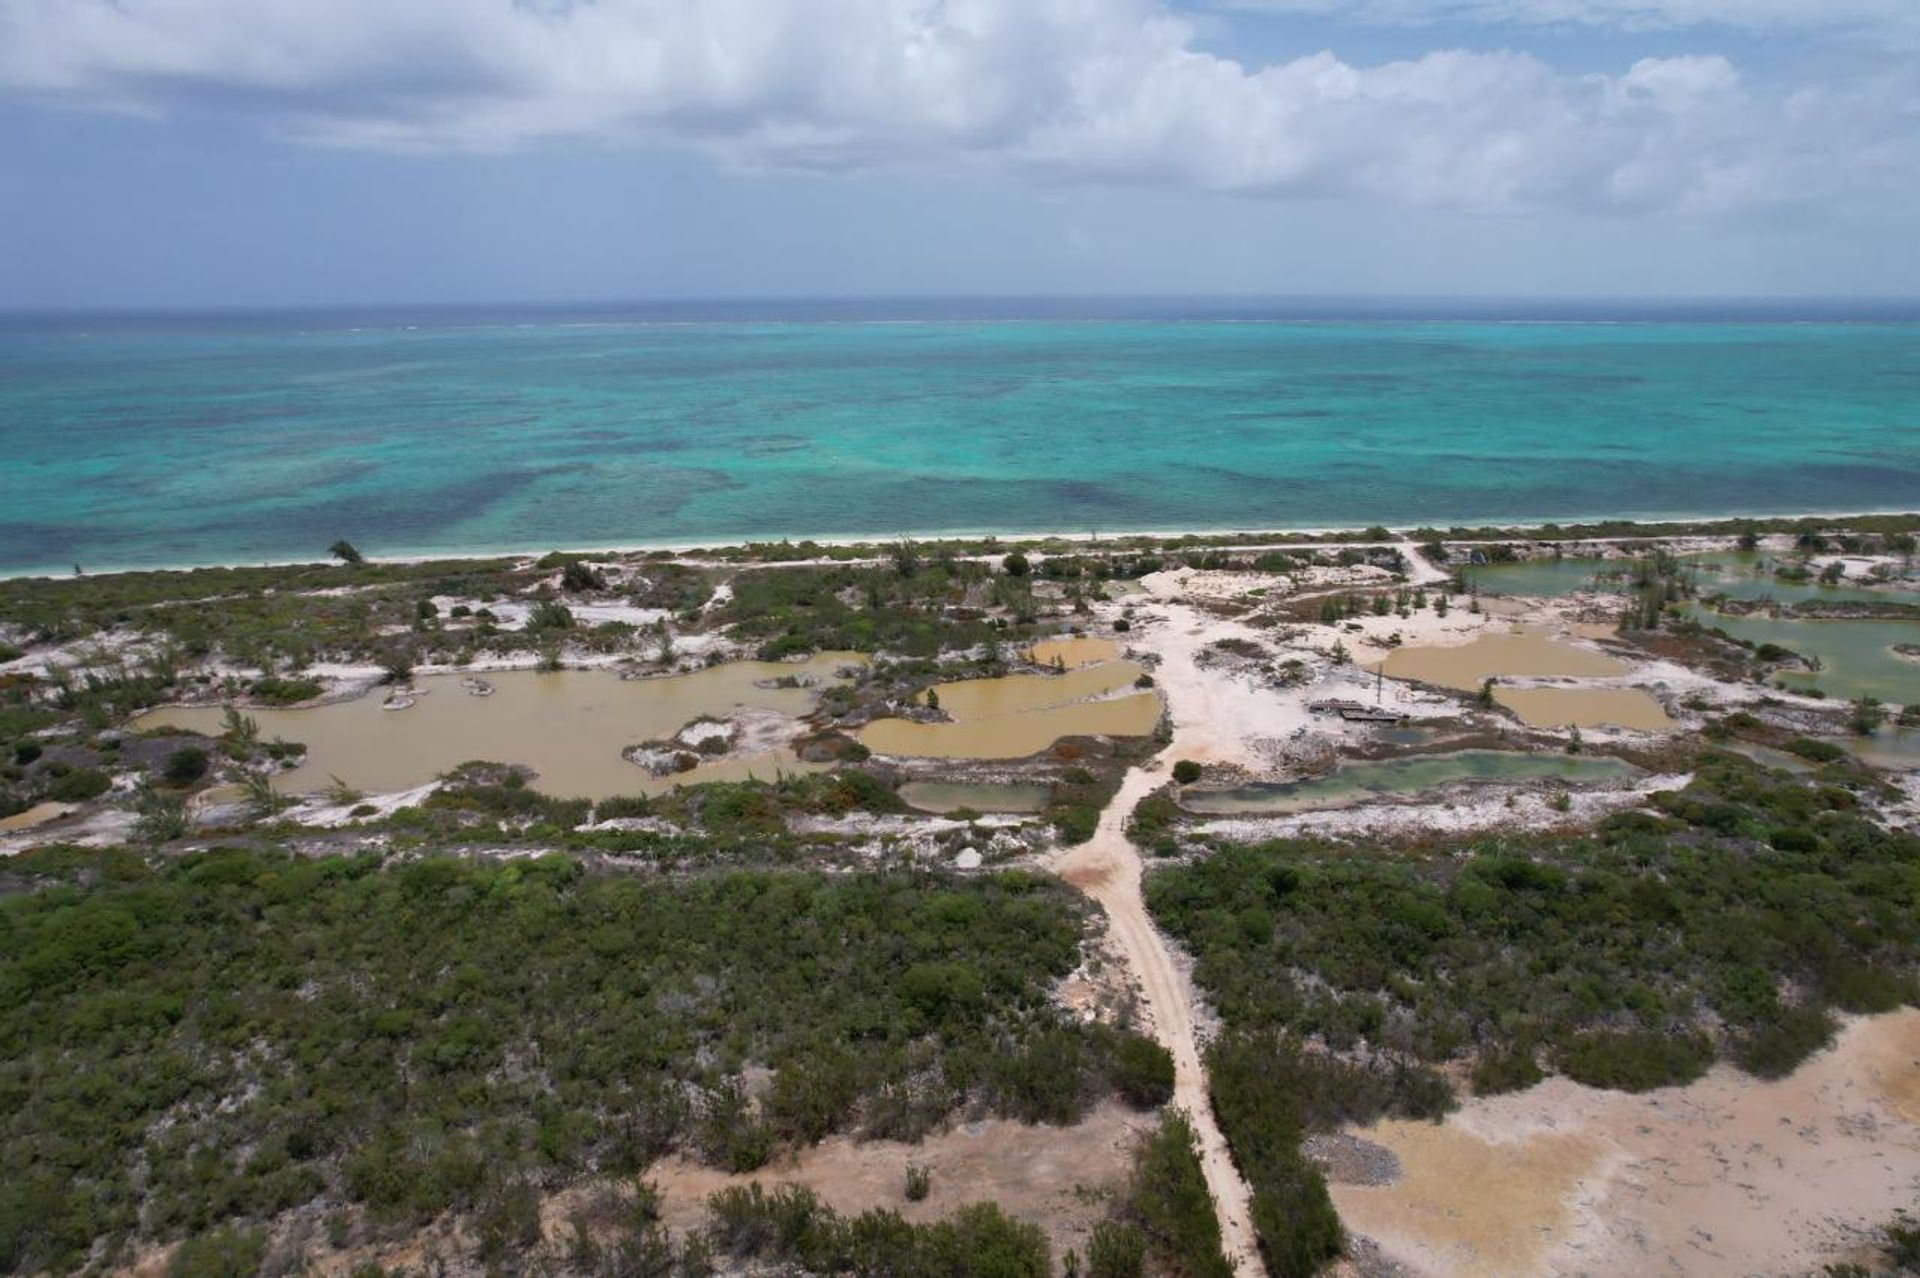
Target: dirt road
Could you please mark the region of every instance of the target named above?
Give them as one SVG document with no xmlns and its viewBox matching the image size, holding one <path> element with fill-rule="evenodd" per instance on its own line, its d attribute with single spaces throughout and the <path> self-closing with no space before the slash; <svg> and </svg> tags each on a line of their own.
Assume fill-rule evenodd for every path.
<svg viewBox="0 0 1920 1278">
<path fill-rule="evenodd" d="M 1175 1066 L 1174 1104 L 1188 1112 L 1199 1138 L 1203 1171 L 1217 1208 L 1226 1255 L 1242 1278 L 1264 1278 L 1266 1272 L 1259 1256 L 1250 1219 L 1248 1189 L 1234 1165 L 1210 1107 L 1195 1026 L 1195 995 L 1188 977 L 1176 963 L 1166 940 L 1149 919 L 1142 893 L 1143 866 L 1139 852 L 1127 837 L 1125 823 L 1138 801 L 1167 780 L 1166 765 L 1157 761 L 1127 773 L 1089 841 L 1055 854 L 1051 868 L 1105 908 L 1113 944 L 1126 961 L 1142 997 L 1154 1037 L 1171 1052 Z M 1173 746 L 1163 758 L 1179 758 L 1183 738 L 1198 746 L 1207 735 L 1202 724 L 1182 731 L 1180 699 L 1163 683 L 1171 698 L 1176 727 Z M 1166 627 L 1170 619 L 1161 608 L 1148 623 Z"/>
</svg>

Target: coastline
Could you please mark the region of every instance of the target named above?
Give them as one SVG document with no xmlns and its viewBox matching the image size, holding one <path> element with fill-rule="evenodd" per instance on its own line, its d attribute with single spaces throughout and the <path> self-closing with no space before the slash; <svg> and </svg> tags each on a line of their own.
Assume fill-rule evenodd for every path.
<svg viewBox="0 0 1920 1278">
<path fill-rule="evenodd" d="M 1273 543 L 1238 543 L 1244 549 L 1287 546 L 1286 537 L 1321 537 L 1363 531 L 1352 526 L 1267 526 L 1238 528 L 1029 530 L 991 529 L 903 530 L 886 534 L 821 533 L 729 534 L 709 538 L 566 546 L 540 545 L 418 548 L 387 554 L 365 554 L 367 564 L 402 566 L 448 561 L 518 558 L 552 553 L 590 555 L 692 554 L 761 545 L 810 543 L 830 550 L 864 546 L 883 547 L 904 539 L 927 547 L 954 542 L 1000 541 L 1010 548 L 1049 540 L 1082 546 L 1134 540 L 1171 541 L 1212 538 L 1274 537 Z M 1633 526 L 1669 524 L 1730 525 L 1756 521 L 1833 520 L 1910 517 L 1920 520 L 1920 504 L 1908 509 L 1686 513 L 1634 515 L 1592 514 L 1519 517 L 1494 521 L 1463 519 L 1417 525 L 1384 525 L 1394 541 L 1405 540 L 1421 529 L 1497 530 L 1508 539 L 1546 527 L 1617 523 Z M 305 558 L 184 561 L 150 564 L 80 565 L 85 577 L 206 570 L 310 567 L 334 562 L 323 554 Z M 73 579 L 70 569 L 44 567 L 0 568 L 0 581 Z M 1681 534 L 1625 533 L 1597 538 L 1568 538 L 1572 540 L 1658 539 Z M 1379 544 L 1356 536 L 1349 544 Z M 1476 538 L 1447 538 L 1451 541 L 1470 542 Z"/>
</svg>

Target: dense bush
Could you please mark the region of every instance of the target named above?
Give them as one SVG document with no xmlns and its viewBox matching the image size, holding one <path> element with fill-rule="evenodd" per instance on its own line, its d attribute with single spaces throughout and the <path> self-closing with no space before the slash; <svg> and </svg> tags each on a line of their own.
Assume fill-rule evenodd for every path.
<svg viewBox="0 0 1920 1278">
<path fill-rule="evenodd" d="M 1118 1207 L 1119 1220 L 1103 1234 L 1097 1232 L 1089 1248 L 1088 1278 L 1096 1274 L 1140 1274 L 1146 1255 L 1152 1254 L 1155 1273 L 1174 1278 L 1231 1278 L 1233 1268 L 1225 1261 L 1215 1207 L 1204 1179 L 1196 1133 L 1184 1112 L 1170 1109 L 1155 1130 L 1142 1136 L 1129 1182 Z"/>
<path fill-rule="evenodd" d="M 1153 1108 L 1165 1104 L 1172 1097 L 1175 1084 L 1175 1066 L 1171 1053 L 1157 1042 L 1141 1035 L 1128 1033 L 1119 1036 L 1113 1048 L 1114 1086 L 1123 1099 L 1140 1108 Z"/>
<path fill-rule="evenodd" d="M 1658 797 L 1664 817 L 1630 813 L 1607 821 L 1598 837 L 1492 837 L 1478 841 L 1471 856 L 1428 859 L 1293 843 L 1222 849 L 1201 862 L 1154 871 L 1146 888 L 1156 918 L 1196 953 L 1196 977 L 1231 1026 L 1285 1026 L 1344 1050 L 1363 1043 L 1436 1063 L 1470 1053 L 1482 1058 L 1484 1085 L 1522 1086 L 1531 1071 L 1496 1054 L 1515 1042 L 1543 1049 L 1543 1059 L 1602 1085 L 1640 1087 L 1693 1077 L 1713 1059 L 1713 1047 L 1694 1037 L 1707 1009 L 1724 1023 L 1734 1059 L 1762 1073 L 1779 1073 L 1825 1042 L 1825 1009 L 1882 1010 L 1913 999 L 1920 952 L 1920 838 L 1869 821 L 1848 789 L 1768 771 L 1735 756 L 1715 755 L 1684 790 Z M 1804 1008 L 1784 1009 L 1774 992 L 1784 985 L 1805 990 Z"/>
<path fill-rule="evenodd" d="M 1081 904 L 1044 876 L 1006 874 L 957 880 L 906 874 L 715 873 L 683 882 L 589 873 L 562 856 L 484 863 L 435 858 L 385 866 L 372 857 L 304 859 L 225 849 L 147 868 L 137 857 L 54 849 L 15 857 L 9 872 L 44 887 L 0 901 L 0 1162 L 18 1173 L 0 1180 L 0 1270 L 68 1269 L 101 1241 L 199 1236 L 225 1219 L 261 1220 L 326 1195 L 362 1203 L 375 1219 L 407 1223 L 445 1212 L 485 1213 L 510 1237 L 522 1180 L 637 1171 L 674 1144 L 707 1150 L 735 1167 L 763 1158 L 771 1140 L 806 1140 L 853 1124 L 872 1134 L 917 1135 L 969 1098 L 987 1111 L 1069 1122 L 1106 1086 L 1112 1049 L 1100 1031 L 1067 1023 L 1046 993 L 1077 961 Z M 748 1064 L 771 1067 L 775 1084 L 764 1103 L 746 1103 L 736 1084 Z"/>
</svg>

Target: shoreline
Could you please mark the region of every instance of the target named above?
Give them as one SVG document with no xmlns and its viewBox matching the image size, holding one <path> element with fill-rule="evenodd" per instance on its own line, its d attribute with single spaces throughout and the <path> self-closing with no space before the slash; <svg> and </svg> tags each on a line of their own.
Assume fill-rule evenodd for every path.
<svg viewBox="0 0 1920 1278">
<path fill-rule="evenodd" d="M 1030 530 L 987 529 L 922 531 L 904 530 L 889 534 L 832 534 L 726 535 L 702 539 L 640 541 L 567 547 L 552 545 L 501 547 L 448 548 L 365 555 L 366 564 L 403 566 L 448 561 L 535 557 L 551 553 L 591 555 L 688 554 L 767 545 L 811 543 L 825 549 L 889 545 L 903 539 L 928 548 L 951 542 L 995 540 L 1014 546 L 1037 541 L 1064 541 L 1076 547 L 1145 538 L 1158 541 L 1273 536 L 1280 546 L 1286 537 L 1319 537 L 1365 530 L 1347 526 L 1258 526 L 1241 528 Z M 1840 521 L 1871 518 L 1920 517 L 1919 505 L 1912 509 L 1654 514 L 1626 517 L 1609 514 L 1560 515 L 1547 518 L 1521 517 L 1495 522 L 1450 521 L 1443 527 L 1521 533 L 1550 525 L 1571 526 L 1616 522 L 1635 527 L 1670 523 L 1719 524 L 1812 519 Z M 311 567 L 336 563 L 324 553 L 308 558 L 174 562 L 159 564 L 114 564 L 76 574 L 54 567 L 0 568 L 0 581 L 77 579 L 140 573 L 182 573 L 202 570 Z M 1657 540 L 1675 536 L 1714 536 L 1713 532 L 1626 534 L 1598 537 L 1570 537 L 1565 540 Z M 1384 525 L 1392 541 L 1410 540 L 1416 531 L 1441 525 Z M 1362 537 L 1349 544 L 1381 544 Z M 1466 542 L 1474 539 L 1448 537 L 1447 541 Z"/>
</svg>

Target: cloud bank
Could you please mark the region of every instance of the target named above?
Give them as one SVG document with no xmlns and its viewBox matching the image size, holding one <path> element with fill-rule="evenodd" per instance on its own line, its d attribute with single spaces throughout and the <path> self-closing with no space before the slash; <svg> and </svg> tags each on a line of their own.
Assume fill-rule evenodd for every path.
<svg viewBox="0 0 1920 1278">
<path fill-rule="evenodd" d="M 1269 197 L 1366 197 L 1468 209 L 1715 213 L 1881 197 L 1912 200 L 1920 177 L 1920 72 L 1894 61 L 1881 74 L 1781 93 L 1758 93 L 1720 56 L 1648 58 L 1608 75 L 1568 75 L 1525 53 L 1437 51 L 1413 60 L 1358 67 L 1327 52 L 1255 67 L 1200 49 L 1191 24 L 1153 0 L 230 0 L 0 0 L 0 86 L 92 109 L 235 114 L 307 143 L 400 151 L 502 150 L 568 138 L 629 139 L 697 146 L 738 165 L 821 171 L 983 163 L 1059 180 L 1164 185 Z M 1467 7 L 1688 12 L 1742 7 L 1730 0 L 1456 0 Z M 1790 0 L 1752 0 L 1750 11 L 1790 7 Z M 1876 0 L 1834 0 L 1868 11 Z"/>
</svg>

